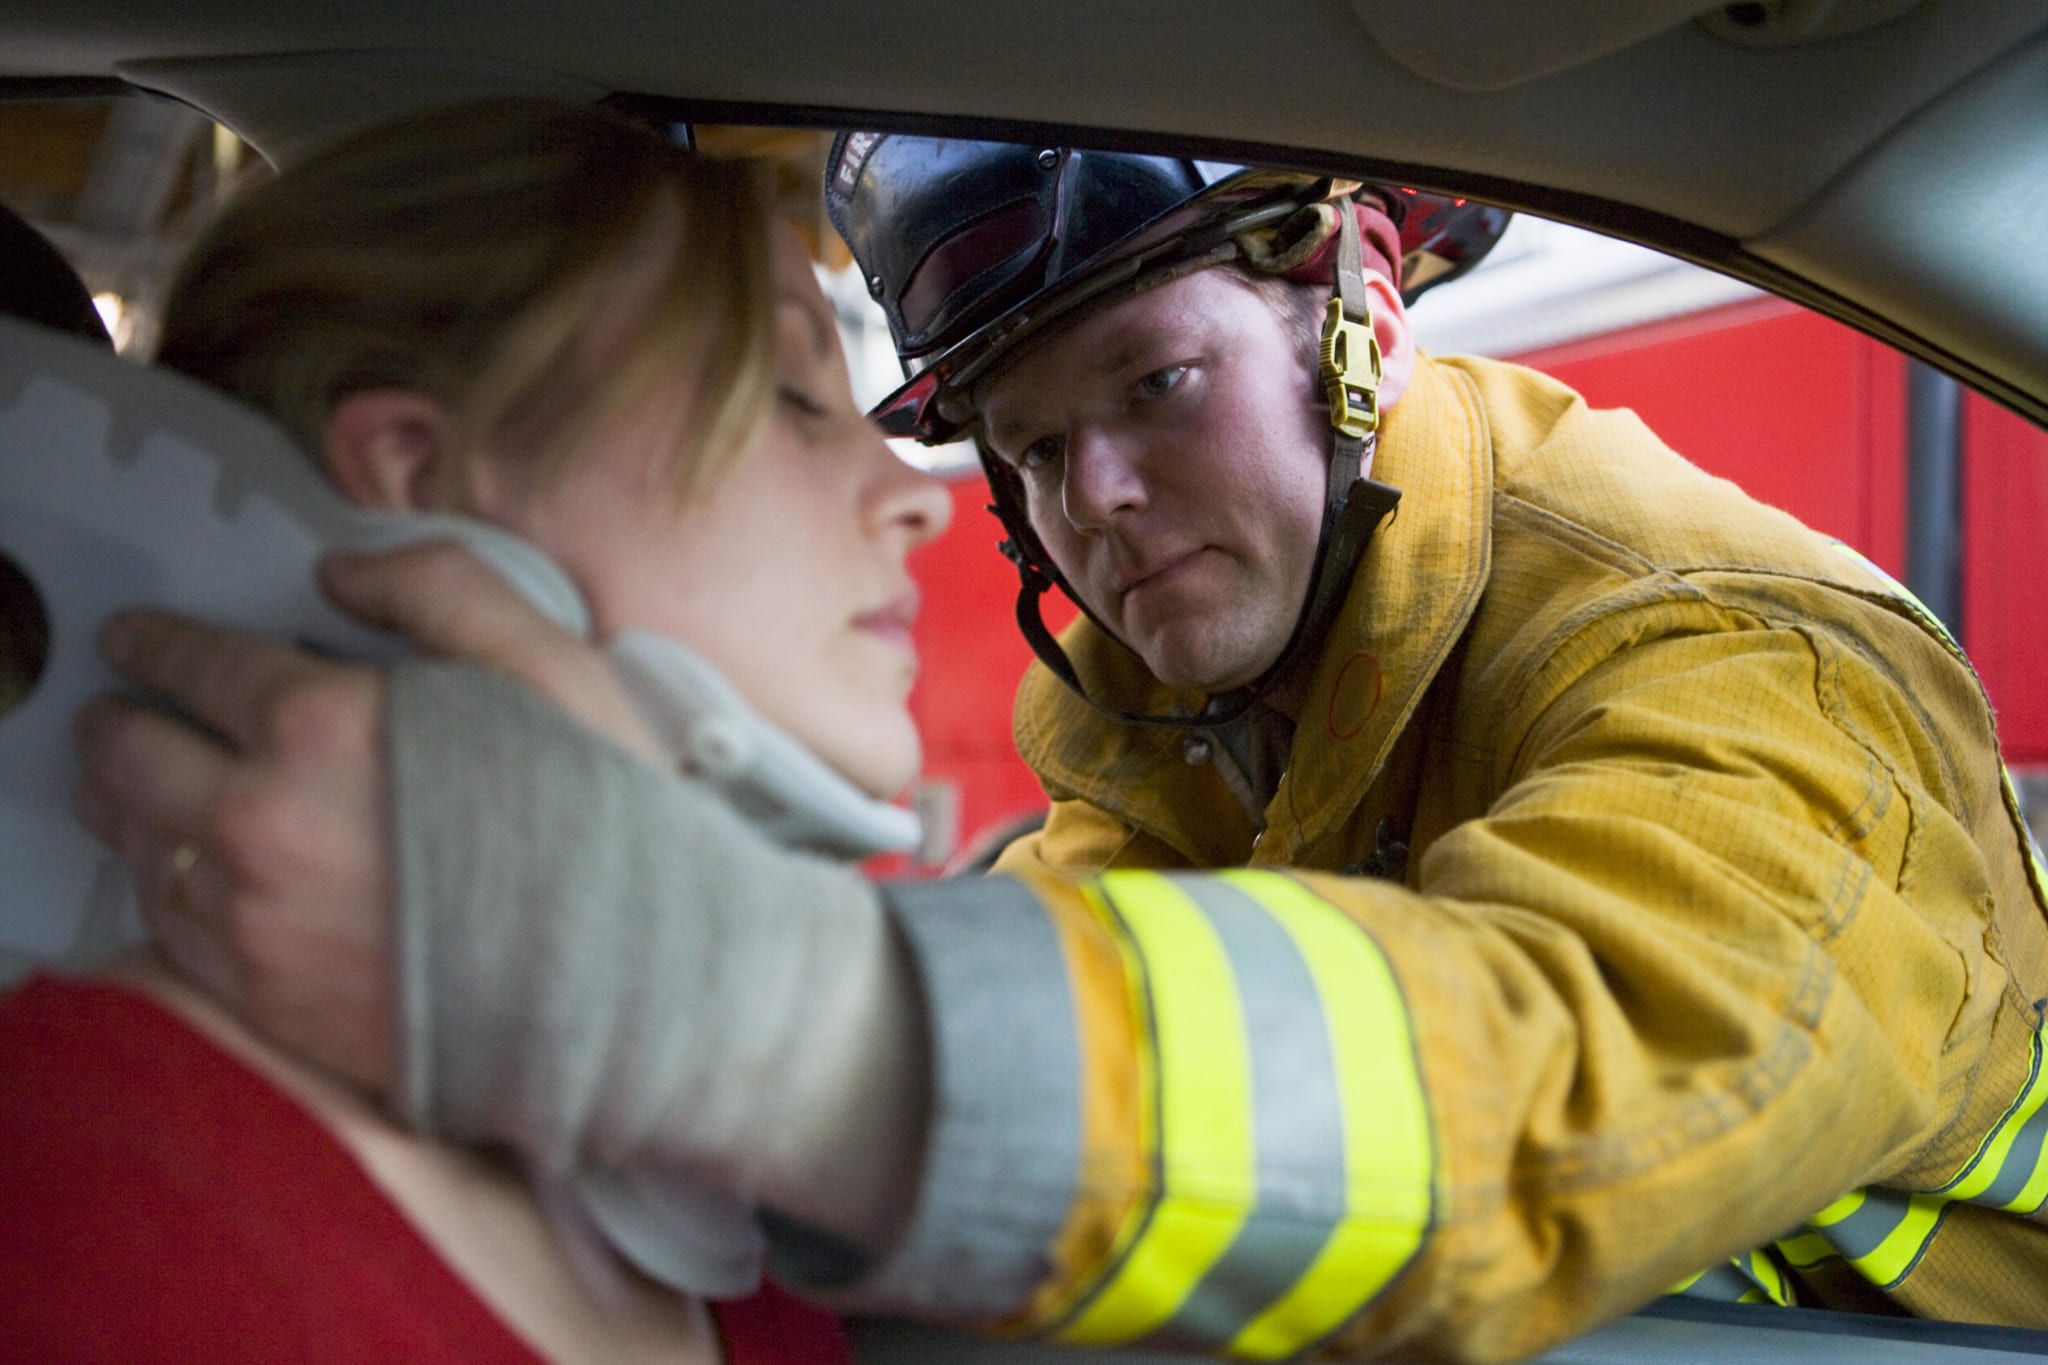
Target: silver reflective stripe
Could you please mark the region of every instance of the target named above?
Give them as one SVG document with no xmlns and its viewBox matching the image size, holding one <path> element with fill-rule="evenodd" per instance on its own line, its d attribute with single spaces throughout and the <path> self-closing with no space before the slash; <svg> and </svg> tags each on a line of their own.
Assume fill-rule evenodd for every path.
<svg viewBox="0 0 2048 1365">
<path fill-rule="evenodd" d="M 1758 1291 L 1755 1283 L 1732 1264 L 1725 1263 L 1708 1269 L 1682 1288 L 1673 1292 L 1686 1297 L 1738 1303 L 1744 1296 Z"/>
<path fill-rule="evenodd" d="M 1867 1256 L 1881 1246 L 1889 1236 L 1903 1224 L 1910 1210 L 1910 1196 L 1902 1192 L 1876 1187 L 1864 1189 L 1862 1205 L 1846 1217 L 1824 1228 L 1824 1234 L 1841 1255 L 1852 1260 Z"/>
<path fill-rule="evenodd" d="M 2043 1170 L 2044 1134 L 2048 1134 L 2048 1078 L 2043 1075 L 2044 1026 L 2033 1035 L 2029 1074 L 2016 1097 L 1961 1170 L 1946 1183 L 1933 1191 L 1911 1192 L 1875 1187 L 1849 1193 L 1811 1218 L 1808 1232 L 1780 1244 L 1799 1266 L 1817 1264 L 1829 1251 L 1846 1259 L 1863 1277 L 1881 1288 L 1892 1289 L 1914 1271 L 1956 1202 L 2030 1214 L 2048 1200 L 2048 1170 Z"/>
<path fill-rule="evenodd" d="M 1344 1212 L 1345 1168 L 1343 1118 L 1333 1078 L 1335 1064 L 1315 984 L 1296 944 L 1265 908 L 1237 888 L 1211 877 L 1175 876 L 1171 881 L 1201 908 L 1220 938 L 1235 970 L 1251 1064 L 1257 1205 L 1234 1241 L 1164 1327 L 1141 1344 L 1157 1347 L 1214 1350 L 1230 1344 L 1250 1321 L 1311 1268 Z"/>
<path fill-rule="evenodd" d="M 2034 1181 L 2041 1161 L 2044 1138 L 2048 1138 L 2048 1105 L 2033 1114 L 2022 1126 L 1991 1185 L 1980 1195 L 1973 1196 L 1969 1202 L 2001 1208 L 2014 1204 Z M 2034 1209 L 2022 1207 L 2015 1212 L 2032 1213 Z"/>
<path fill-rule="evenodd" d="M 1257 1358 L 1292 1357 L 1324 1340 L 1363 1310 L 1419 1253 L 1433 1221 L 1434 1143 L 1408 1014 L 1389 961 L 1358 921 L 1290 876 L 1250 871 L 1180 876 L 1131 871 L 1105 874 L 1094 886 L 1101 911 L 1122 931 L 1133 962 L 1134 1000 L 1149 1016 L 1139 1034 L 1154 1050 L 1139 1063 L 1157 1081 L 1156 1120 L 1144 1126 L 1161 1181 L 1153 1206 L 1130 1221 L 1104 1276 L 1054 1334 L 1077 1345 L 1168 1343 Z"/>
<path fill-rule="evenodd" d="M 1676 1296 L 1742 1303 L 1769 1303 L 1788 1307 L 1793 1301 L 1791 1283 L 1774 1248 L 1762 1248 L 1733 1258 L 1682 1281 L 1666 1292 Z"/>
<path fill-rule="evenodd" d="M 887 1260 L 849 1288 L 848 1299 L 864 1310 L 942 1310 L 953 1316 L 999 1317 L 1017 1311 L 1048 1272 L 1047 1255 L 1075 1200 L 1081 1141 L 1080 1089 L 1081 1059 L 1073 994 L 1057 932 L 1034 893 L 1013 878 L 996 876 L 885 886 L 883 897 L 908 946 L 923 990 L 933 1053 L 934 1096 L 923 1177 L 912 1222 Z"/>
</svg>

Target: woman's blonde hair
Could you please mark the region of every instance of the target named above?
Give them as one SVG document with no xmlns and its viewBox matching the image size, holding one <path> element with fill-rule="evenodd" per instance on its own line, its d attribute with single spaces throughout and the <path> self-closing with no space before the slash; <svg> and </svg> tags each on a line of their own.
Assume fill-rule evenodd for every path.
<svg viewBox="0 0 2048 1365">
<path fill-rule="evenodd" d="M 773 335 L 765 178 L 753 164 L 696 157 L 610 111 L 515 97 L 422 114 L 345 139 L 248 192 L 196 244 L 173 281 L 156 360 L 233 393 L 277 418 L 308 451 L 320 451 L 329 412 L 353 391 L 405 388 L 433 397 L 456 416 L 458 438 L 442 493 L 452 497 L 460 469 L 484 440 L 528 454 L 536 483 L 559 474 L 566 455 L 590 428 L 667 388 L 692 416 L 693 438 L 676 442 L 675 477 L 684 495 L 708 485 L 753 442 L 773 391 Z M 623 298 L 620 273 L 643 259 L 659 267 L 659 283 Z"/>
</svg>

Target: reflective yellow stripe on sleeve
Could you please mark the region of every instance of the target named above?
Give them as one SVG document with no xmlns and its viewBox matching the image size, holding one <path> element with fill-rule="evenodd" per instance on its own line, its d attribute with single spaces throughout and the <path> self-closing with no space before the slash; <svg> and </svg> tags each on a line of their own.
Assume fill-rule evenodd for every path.
<svg viewBox="0 0 2048 1365">
<path fill-rule="evenodd" d="M 1363 1309 L 1412 1260 L 1427 1235 L 1433 1211 L 1434 1147 L 1409 1020 L 1390 966 L 1363 926 L 1298 882 L 1269 872 L 1177 877 L 1131 871 L 1102 877 L 1093 902 L 1127 937 L 1135 982 L 1132 998 L 1154 1052 L 1157 1199 L 1124 1230 L 1107 1271 L 1055 1334 L 1074 1343 L 1189 1347 L 1261 1358 L 1295 1354 L 1326 1337 Z"/>
<path fill-rule="evenodd" d="M 1232 1347 L 1244 1355 L 1266 1358 L 1290 1354 L 1334 1331 L 1366 1306 L 1418 1252 L 1432 1223 L 1434 1154 L 1428 1111 L 1407 1010 L 1387 959 L 1360 926 L 1305 887 L 1281 875 L 1245 872 L 1228 874 L 1230 881 L 1255 895 L 1292 936 L 1311 972 L 1332 1036 L 1345 1139 L 1346 1211 L 1318 1259 L 1287 1294 L 1250 1325 Z"/>
<path fill-rule="evenodd" d="M 1165 877 L 1150 872 L 1105 876 L 1090 899 L 1119 922 L 1143 967 L 1135 1004 L 1146 1016 L 1140 1031 L 1153 1057 L 1150 1072 L 1160 1197 L 1128 1243 L 1120 1268 L 1058 1335 L 1077 1344 L 1112 1345 L 1148 1336 L 1169 1319 L 1235 1238 L 1255 1200 L 1249 1064 L 1241 1010 L 1232 966 L 1207 917 Z"/>
<path fill-rule="evenodd" d="M 1874 1186 L 1850 1192 L 1810 1217 L 1806 1230 L 1780 1241 L 1777 1246 L 1791 1265 L 1804 1269 L 1835 1256 L 1847 1261 L 1864 1279 L 1885 1290 L 1898 1286 L 1918 1265 L 1952 1205 L 1965 1202 L 2025 1215 L 2037 1213 L 2048 1200 L 2048 1068 L 2044 1068 L 2044 1054 L 2048 1054 L 2048 1024 L 2034 1034 L 2029 1072 L 2017 1095 L 1962 1168 L 1945 1184 L 1931 1191 L 1906 1191 Z"/>
<path fill-rule="evenodd" d="M 1727 1302 L 1791 1306 L 1794 1301 L 1792 1286 L 1769 1247 L 1740 1255 L 1687 1277 L 1666 1291 L 1667 1295 Z"/>
</svg>

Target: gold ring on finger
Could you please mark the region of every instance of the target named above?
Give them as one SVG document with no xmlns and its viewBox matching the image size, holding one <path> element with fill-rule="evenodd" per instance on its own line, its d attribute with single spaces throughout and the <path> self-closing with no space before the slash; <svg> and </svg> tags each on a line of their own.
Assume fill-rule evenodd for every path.
<svg viewBox="0 0 2048 1365">
<path fill-rule="evenodd" d="M 169 889 L 173 895 L 182 894 L 187 879 L 199 860 L 199 849 L 194 843 L 187 841 L 178 844 L 171 852 L 168 859 Z"/>
</svg>

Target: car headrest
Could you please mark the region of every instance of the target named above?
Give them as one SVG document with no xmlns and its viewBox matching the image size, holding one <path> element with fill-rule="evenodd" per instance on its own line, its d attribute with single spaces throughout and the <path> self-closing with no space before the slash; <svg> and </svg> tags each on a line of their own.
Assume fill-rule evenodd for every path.
<svg viewBox="0 0 2048 1365">
<path fill-rule="evenodd" d="M 112 340 L 88 289 L 76 270 L 36 228 L 4 204 L 0 204 L 0 273 L 0 314 L 27 320 L 112 347 Z"/>
</svg>

